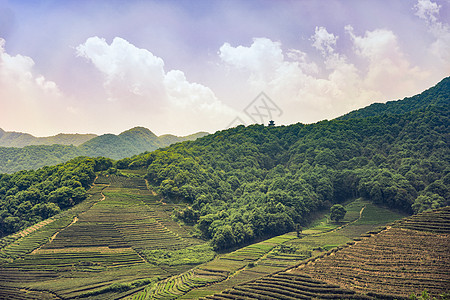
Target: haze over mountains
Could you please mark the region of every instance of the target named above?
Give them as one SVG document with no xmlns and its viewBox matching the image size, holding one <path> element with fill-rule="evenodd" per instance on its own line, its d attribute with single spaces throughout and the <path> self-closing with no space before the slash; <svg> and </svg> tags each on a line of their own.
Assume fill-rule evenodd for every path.
<svg viewBox="0 0 450 300">
<path fill-rule="evenodd" d="M 71 145 L 78 146 L 96 137 L 96 134 L 59 134 L 54 136 L 44 137 L 36 137 L 32 135 L 27 133 L 17 132 L 11 132 L 5 131 L 0 128 L 0 147 L 17 147 L 19 148 L 32 145 L 51 145 L 55 144 L 66 145 Z"/>
<path fill-rule="evenodd" d="M 159 148 L 168 146 L 174 143 L 190 140 L 194 140 L 207 134 L 206 132 L 200 132 L 184 137 L 180 137 L 168 134 L 167 135 L 157 136 L 148 129 L 143 127 L 136 127 L 123 132 L 118 135 L 110 134 L 106 134 L 98 136 L 94 134 L 59 134 L 55 136 L 47 137 L 35 137 L 26 133 L 10 132 L 6 132 L 0 129 L 0 172 L 4 172 L 8 173 L 26 169 L 35 169 L 43 166 L 61 163 L 78 156 L 89 156 L 93 157 L 102 156 L 108 157 L 114 159 L 120 159 L 138 154 L 147 151 L 152 151 Z"/>
</svg>

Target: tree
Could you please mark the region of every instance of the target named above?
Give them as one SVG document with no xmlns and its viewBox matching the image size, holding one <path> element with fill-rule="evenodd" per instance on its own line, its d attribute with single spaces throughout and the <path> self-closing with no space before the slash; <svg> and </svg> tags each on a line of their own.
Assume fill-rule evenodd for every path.
<svg viewBox="0 0 450 300">
<path fill-rule="evenodd" d="M 300 224 L 296 224 L 296 227 L 297 237 L 301 237 L 302 229 L 301 225 Z"/>
<path fill-rule="evenodd" d="M 330 218 L 335 221 L 337 222 L 344 218 L 346 212 L 345 208 L 341 205 L 340 204 L 336 204 L 331 207 L 331 211 Z"/>
</svg>

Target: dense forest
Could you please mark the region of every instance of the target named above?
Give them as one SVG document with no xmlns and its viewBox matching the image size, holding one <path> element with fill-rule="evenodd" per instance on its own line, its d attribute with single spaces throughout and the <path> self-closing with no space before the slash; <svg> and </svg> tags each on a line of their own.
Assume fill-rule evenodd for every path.
<svg viewBox="0 0 450 300">
<path fill-rule="evenodd" d="M 202 132 L 183 137 L 168 135 L 157 136 L 148 129 L 141 127 L 135 127 L 118 135 L 110 134 L 105 134 L 97 137 L 89 135 L 67 135 L 61 134 L 53 137 L 43 138 L 37 138 L 30 135 L 21 133 L 5 132 L 0 129 L 0 145 L 26 145 L 19 149 L 19 146 L 11 147 L 0 147 L 0 173 L 11 173 L 23 170 L 36 169 L 40 167 L 62 163 L 79 156 L 100 157 L 108 157 L 114 159 L 120 159 L 138 154 L 147 151 L 152 151 L 158 148 L 168 146 L 174 143 L 190 140 L 194 140 L 207 134 L 208 133 Z M 67 144 L 72 141 L 74 144 Z M 81 140 L 86 140 L 82 144 Z M 53 140 L 54 144 L 50 144 Z"/>
<path fill-rule="evenodd" d="M 288 126 L 266 127 L 262 125 L 240 126 L 198 139 L 173 145 L 166 148 L 119 160 L 79 158 L 64 165 L 0 176 L 0 227 L 3 235 L 17 230 L 82 200 L 86 188 L 92 183 L 96 171 L 113 167 L 119 169 L 146 169 L 148 182 L 168 201 L 186 201 L 189 206 L 176 212 L 176 219 L 195 226 L 200 236 L 211 240 L 215 249 L 222 249 L 250 242 L 260 237 L 287 232 L 310 221 L 311 213 L 351 198 L 363 197 L 376 203 L 412 213 L 449 205 L 450 194 L 449 155 L 449 117 L 450 81 L 447 77 L 440 84 L 423 93 L 427 99 L 439 97 L 440 101 L 422 100 L 421 95 L 414 96 L 421 101 L 398 100 L 392 114 L 389 107 L 364 115 L 363 109 L 353 118 L 324 121 L 309 125 L 297 124 Z M 50 214 L 39 211 L 40 204 L 52 209 Z"/>
</svg>

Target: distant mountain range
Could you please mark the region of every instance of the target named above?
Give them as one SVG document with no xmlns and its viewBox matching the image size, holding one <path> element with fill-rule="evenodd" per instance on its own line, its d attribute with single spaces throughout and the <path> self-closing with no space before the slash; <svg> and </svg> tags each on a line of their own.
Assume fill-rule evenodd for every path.
<svg viewBox="0 0 450 300">
<path fill-rule="evenodd" d="M 89 156 L 93 157 L 102 156 L 108 157 L 114 159 L 120 159 L 138 154 L 147 151 L 152 151 L 179 142 L 196 139 L 204 136 L 208 134 L 207 132 L 200 132 L 188 136 L 180 137 L 173 135 L 167 135 L 157 136 L 147 128 L 141 127 L 136 127 L 123 132 L 118 135 L 110 134 L 106 134 L 98 136 L 93 134 L 59 134 L 55 136 L 47 137 L 35 137 L 27 133 L 11 132 L 6 132 L 0 128 L 0 173 L 9 173 L 26 169 L 35 169 L 47 165 L 52 165 L 64 162 L 78 156 Z"/>
<path fill-rule="evenodd" d="M 0 147 L 16 147 L 21 148 L 26 146 L 37 145 L 51 145 L 55 144 L 64 145 L 71 145 L 78 146 L 98 136 L 94 134 L 59 134 L 54 136 L 46 137 L 36 137 L 32 135 L 27 133 L 15 132 L 7 132 L 0 128 Z"/>
</svg>

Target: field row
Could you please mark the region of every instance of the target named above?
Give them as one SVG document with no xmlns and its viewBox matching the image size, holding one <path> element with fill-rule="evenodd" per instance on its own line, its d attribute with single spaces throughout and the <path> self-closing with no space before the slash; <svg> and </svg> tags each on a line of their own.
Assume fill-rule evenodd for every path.
<svg viewBox="0 0 450 300">
<path fill-rule="evenodd" d="M 0 267 L 0 284 L 9 286 L 9 289 L 27 289 L 49 291 L 62 298 L 87 297 L 98 299 L 111 299 L 118 295 L 125 295 L 140 290 L 147 284 L 188 270 L 191 265 L 167 266 L 158 266 L 149 263 L 138 253 L 144 249 L 183 249 L 202 242 L 190 237 L 188 233 L 171 219 L 166 209 L 146 187 L 145 181 L 141 178 L 123 178 L 114 176 L 100 182 L 111 183 L 111 187 L 97 184 L 91 189 L 96 192 L 96 201 L 84 202 L 69 214 L 61 214 L 57 220 L 17 241 L 11 240 L 0 253 L 6 253 L 4 262 Z M 16 256 L 13 251 L 16 243 L 24 249 Z M 8 297 L 7 292 L 0 291 L 0 298 Z M 33 236 L 42 237 L 33 243 Z"/>
<path fill-rule="evenodd" d="M 409 229 L 421 231 L 426 231 L 443 234 L 450 234 L 450 206 L 434 211 L 430 211 L 410 217 L 398 222 L 396 226 Z"/>
<path fill-rule="evenodd" d="M 211 299 L 215 300 L 230 299 L 285 299 L 289 300 L 300 299 L 374 299 L 364 295 L 358 294 L 353 291 L 341 288 L 337 286 L 328 284 L 320 281 L 314 280 L 310 277 L 298 274 L 294 274 L 286 272 L 282 272 L 277 274 L 269 276 L 259 279 L 237 286 L 233 289 L 225 291 L 223 293 L 205 297 L 205 299 Z"/>
<path fill-rule="evenodd" d="M 229 279 L 217 284 L 212 288 L 199 289 L 196 294 L 192 292 L 186 295 L 195 295 L 217 300 L 230 299 L 392 299 L 401 299 L 408 296 L 414 291 L 417 295 L 427 288 L 434 296 L 447 291 L 450 280 L 450 267 L 449 236 L 425 231 L 418 231 L 400 228 L 388 228 L 381 226 L 399 217 L 393 213 L 385 214 L 382 208 L 367 203 L 361 214 L 361 218 L 345 227 L 326 232 L 321 229 L 327 227 L 327 221 L 316 222 L 315 227 L 303 231 L 302 238 L 289 240 L 274 249 L 257 262 L 255 268 L 246 268 L 235 277 L 254 269 L 272 266 L 276 267 L 292 265 L 303 258 L 303 263 L 298 266 L 279 273 L 243 283 Z M 446 212 L 433 214 L 434 218 L 445 224 Z M 359 208 L 362 203 L 353 203 L 355 212 Z M 213 294 L 213 290 L 225 292 Z M 196 297 L 185 297 L 191 299 Z"/>
<path fill-rule="evenodd" d="M 436 295 L 446 291 L 450 280 L 450 265 L 449 236 L 396 228 L 391 228 L 375 236 L 338 251 L 333 254 L 309 264 L 298 270 L 316 278 L 351 288 L 361 292 L 386 293 L 407 297 L 412 291 L 419 293 L 425 289 Z"/>
</svg>

